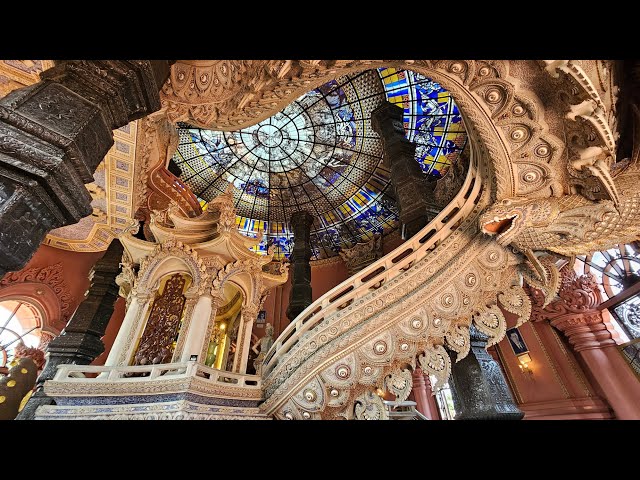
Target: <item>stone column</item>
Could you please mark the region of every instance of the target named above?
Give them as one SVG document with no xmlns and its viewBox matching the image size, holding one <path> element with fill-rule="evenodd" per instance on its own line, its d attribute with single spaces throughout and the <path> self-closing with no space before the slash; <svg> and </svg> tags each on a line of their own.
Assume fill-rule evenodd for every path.
<svg viewBox="0 0 640 480">
<path fill-rule="evenodd" d="M 384 152 L 383 161 L 390 171 L 390 177 L 400 214 L 400 219 L 403 229 L 403 239 L 409 239 L 439 213 L 440 209 L 436 205 L 433 199 L 433 187 L 427 183 L 427 179 L 415 158 L 415 144 L 407 140 L 404 133 L 402 108 L 385 101 L 381 106 L 374 110 L 371 115 L 372 128 L 379 134 L 383 142 Z"/>
<path fill-rule="evenodd" d="M 123 366 L 128 365 L 133 355 L 136 344 L 141 335 L 149 309 L 153 302 L 155 292 L 143 291 L 144 292 L 132 293 L 133 297 L 122 324 L 119 330 L 107 360 L 104 366 Z"/>
<path fill-rule="evenodd" d="M 56 66 L 42 73 L 40 82 L 14 91 L 0 100 L 0 226 L 0 276 L 23 267 L 32 256 L 46 235 L 51 229 L 75 223 L 92 213 L 91 197 L 84 184 L 93 181 L 93 173 L 113 143 L 113 130 L 160 109 L 159 91 L 169 74 L 170 63 L 166 61 L 120 61 L 73 60 L 58 62 Z"/>
<path fill-rule="evenodd" d="M 258 313 L 258 309 L 255 305 L 251 305 L 242 308 L 241 324 L 240 325 L 236 342 L 236 350 L 232 370 L 234 372 L 243 374 L 246 373 L 248 363 L 249 351 L 251 347 L 251 336 L 254 324 Z"/>
<path fill-rule="evenodd" d="M 140 308 L 143 303 L 139 300 L 138 296 L 132 293 L 132 297 L 129 305 L 126 311 L 124 319 L 112 346 L 104 366 L 113 366 L 118 365 L 118 361 L 125 347 L 127 334 L 132 329 L 135 320 L 140 312 Z"/>
<path fill-rule="evenodd" d="M 472 325 L 470 329 L 471 348 L 467 356 L 456 363 L 456 352 L 449 351 L 452 362 L 452 368 L 451 377 L 449 381 L 456 411 L 455 420 L 521 420 L 525 414 L 517 408 L 501 370 L 496 362 L 486 350 L 487 341 L 488 337 L 479 331 Z"/>
<path fill-rule="evenodd" d="M 183 334 L 186 335 L 186 338 L 180 361 L 185 362 L 190 360 L 191 355 L 196 355 L 198 363 L 204 363 L 205 359 L 201 358 L 201 354 L 212 311 L 212 296 L 207 293 L 203 293 L 198 299 L 196 304 L 191 313 L 191 317 L 186 330 Z"/>
<path fill-rule="evenodd" d="M 291 286 L 289 303 L 286 314 L 290 322 L 294 320 L 304 309 L 312 303 L 311 272 L 310 260 L 312 253 L 310 242 L 310 229 L 313 222 L 313 217 L 306 211 L 293 212 L 290 223 L 294 238 L 294 244 L 293 251 L 290 257 L 291 265 L 290 264 Z"/>
<path fill-rule="evenodd" d="M 565 268 L 561 270 L 562 276 L 559 298 L 542 309 L 534 301 L 540 296 L 533 294 L 535 315 L 544 315 L 551 325 L 561 331 L 566 337 L 586 366 L 590 375 L 613 410 L 618 419 L 640 419 L 640 382 L 619 351 L 610 329 L 607 325 L 604 312 L 597 309 L 601 302 L 600 292 L 597 283 L 591 275 L 577 275 L 573 269 Z"/>
<path fill-rule="evenodd" d="M 122 257 L 123 248 L 121 243 L 116 238 L 111 243 L 105 254 L 94 266 L 92 271 L 91 284 L 85 299 L 79 306 L 60 335 L 49 342 L 47 349 L 47 362 L 37 381 L 35 392 L 17 419 L 33 419 L 37 406 L 54 404 L 53 400 L 45 395 L 42 387 L 45 381 L 54 378 L 58 365 L 67 364 L 87 365 L 105 350 L 104 345 L 101 339 L 104 335 L 105 331 L 114 309 L 114 304 L 118 297 L 119 286 L 114 281 L 120 270 L 119 264 Z"/>
<path fill-rule="evenodd" d="M 412 391 L 417 410 L 431 420 L 439 420 L 440 418 L 438 406 L 432 394 L 430 381 L 428 375 L 423 372 L 420 368 L 416 368 L 412 374 L 413 383 L 412 387 Z"/>
</svg>

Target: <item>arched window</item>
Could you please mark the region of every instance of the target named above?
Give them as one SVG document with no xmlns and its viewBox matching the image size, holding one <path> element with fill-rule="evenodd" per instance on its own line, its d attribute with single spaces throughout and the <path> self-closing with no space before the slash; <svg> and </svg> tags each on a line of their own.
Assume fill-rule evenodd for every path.
<svg viewBox="0 0 640 480">
<path fill-rule="evenodd" d="M 623 340 L 640 338 L 640 242 L 634 242 L 630 244 L 621 244 L 609 250 L 596 252 L 591 255 L 577 257 L 577 260 L 583 264 L 584 273 L 592 273 L 600 287 L 603 301 L 602 306 L 607 308 L 620 328 Z"/>
<path fill-rule="evenodd" d="M 23 343 L 26 347 L 38 347 L 41 339 L 42 320 L 42 315 L 39 309 L 35 305 L 23 300 L 8 300 L 0 302 L 0 369 L 4 369 L 8 363 L 12 360 L 15 354 L 15 349 Z"/>
</svg>

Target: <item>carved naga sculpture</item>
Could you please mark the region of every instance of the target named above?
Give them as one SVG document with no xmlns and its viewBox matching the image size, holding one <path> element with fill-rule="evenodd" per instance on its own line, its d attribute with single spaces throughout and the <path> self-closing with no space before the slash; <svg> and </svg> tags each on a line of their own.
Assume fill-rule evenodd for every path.
<svg viewBox="0 0 640 480">
<path fill-rule="evenodd" d="M 640 238 L 640 148 L 640 111 L 633 105 L 635 142 L 631 158 L 615 163 L 612 156 L 607 156 L 606 161 L 601 156 L 591 157 L 588 166 L 583 159 L 575 160 L 566 168 L 580 170 L 586 165 L 591 176 L 587 178 L 590 188 L 585 188 L 584 182 L 577 182 L 571 190 L 581 192 L 545 198 L 505 198 L 488 208 L 481 216 L 479 221 L 482 232 L 495 236 L 497 244 L 514 247 L 526 256 L 525 265 L 536 272 L 528 277 L 529 283 L 537 288 L 548 285 L 549 276 L 553 274 L 538 256 L 539 252 L 548 251 L 568 257 L 611 248 L 617 244 L 634 242 Z M 592 147 L 583 151 L 592 150 L 603 153 L 603 149 Z"/>
</svg>

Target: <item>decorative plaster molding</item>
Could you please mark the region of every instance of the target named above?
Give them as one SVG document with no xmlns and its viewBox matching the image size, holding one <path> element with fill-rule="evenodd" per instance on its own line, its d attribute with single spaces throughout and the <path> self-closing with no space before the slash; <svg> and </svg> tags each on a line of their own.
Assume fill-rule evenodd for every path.
<svg viewBox="0 0 640 480">
<path fill-rule="evenodd" d="M 12 285 L 22 283 L 44 284 L 53 291 L 59 302 L 60 306 L 61 318 L 57 319 L 53 318 L 48 320 L 53 323 L 57 323 L 65 326 L 73 312 L 70 307 L 75 303 L 75 299 L 71 294 L 68 286 L 64 280 L 64 275 L 62 263 L 58 262 L 56 264 L 40 268 L 36 267 L 22 270 L 17 272 L 8 272 L 0 281 L 0 296 L 3 289 Z M 33 293 L 37 295 L 37 288 L 34 287 Z"/>
</svg>

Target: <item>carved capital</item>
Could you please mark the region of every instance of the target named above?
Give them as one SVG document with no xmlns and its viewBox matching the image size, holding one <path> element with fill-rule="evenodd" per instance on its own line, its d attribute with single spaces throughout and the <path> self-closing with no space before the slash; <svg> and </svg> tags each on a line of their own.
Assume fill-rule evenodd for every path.
<svg viewBox="0 0 640 480">
<path fill-rule="evenodd" d="M 616 345 L 600 311 L 595 310 L 590 312 L 562 315 L 550 321 L 552 326 L 563 332 L 576 351 L 607 347 Z"/>
<path fill-rule="evenodd" d="M 577 275 L 573 269 L 569 268 L 560 269 L 561 277 L 561 284 L 558 294 L 558 298 L 544 307 L 544 294 L 539 290 L 530 286 L 526 287 L 532 302 L 532 310 L 531 319 L 535 322 L 549 320 L 550 324 L 565 334 L 576 351 L 615 345 L 613 338 L 605 323 L 601 311 L 596 309 L 601 302 L 601 295 L 597 283 L 591 274 Z"/>
<path fill-rule="evenodd" d="M 255 321 L 258 314 L 259 309 L 259 305 L 254 305 L 253 304 L 242 307 L 242 318 L 244 322 Z"/>
<path fill-rule="evenodd" d="M 573 269 L 569 268 L 564 268 L 560 270 L 561 277 L 558 298 L 543 308 L 545 296 L 540 290 L 530 286 L 525 287 L 531 297 L 533 309 L 532 316 L 532 321 L 551 320 L 559 316 L 575 314 L 588 313 L 596 310 L 601 302 L 601 295 L 597 283 L 591 274 L 577 275 Z"/>
</svg>

